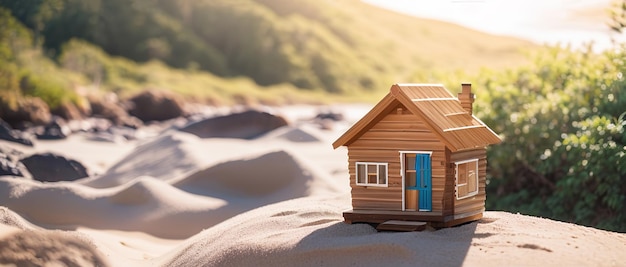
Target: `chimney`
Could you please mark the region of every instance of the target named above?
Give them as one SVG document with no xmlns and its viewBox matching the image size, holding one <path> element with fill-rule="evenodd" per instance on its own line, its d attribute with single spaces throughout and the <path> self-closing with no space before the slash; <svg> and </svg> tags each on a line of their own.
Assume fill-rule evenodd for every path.
<svg viewBox="0 0 626 267">
<path fill-rule="evenodd" d="M 474 99 L 474 95 L 471 91 L 471 84 L 469 83 L 462 83 L 462 90 L 458 95 L 457 97 L 460 102 L 464 110 L 465 110 L 471 115 L 473 110 L 472 106 L 473 106 Z"/>
</svg>

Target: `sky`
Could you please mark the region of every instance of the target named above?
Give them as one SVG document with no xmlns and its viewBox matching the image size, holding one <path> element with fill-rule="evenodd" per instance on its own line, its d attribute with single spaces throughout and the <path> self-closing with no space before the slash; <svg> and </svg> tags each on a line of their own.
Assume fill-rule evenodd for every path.
<svg viewBox="0 0 626 267">
<path fill-rule="evenodd" d="M 611 0 L 483 0 L 361 0 L 368 3 L 396 11 L 419 17 L 447 21 L 484 32 L 500 35 L 507 35 L 526 39 L 541 44 L 569 44 L 576 49 L 593 40 L 595 51 L 609 48 L 611 43 L 611 36 L 616 36 L 609 29 L 607 25 L 609 20 L 608 10 L 611 4 Z"/>
</svg>

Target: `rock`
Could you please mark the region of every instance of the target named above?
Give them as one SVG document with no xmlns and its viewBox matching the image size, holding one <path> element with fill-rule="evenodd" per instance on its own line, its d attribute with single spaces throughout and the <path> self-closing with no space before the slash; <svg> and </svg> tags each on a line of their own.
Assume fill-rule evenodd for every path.
<svg viewBox="0 0 626 267">
<path fill-rule="evenodd" d="M 14 176 L 25 177 L 23 170 L 25 170 L 25 166 L 20 162 L 13 162 L 11 161 L 3 155 L 0 155 L 0 176 L 6 176 L 4 175 Z"/>
<path fill-rule="evenodd" d="M 323 112 L 319 112 L 313 120 L 314 122 L 318 124 L 320 129 L 327 130 L 332 130 L 334 127 L 334 123 L 336 122 L 343 121 L 345 117 L 342 113 L 334 112 L 330 111 L 327 111 Z"/>
<path fill-rule="evenodd" d="M 88 136 L 88 139 L 94 141 L 107 142 L 118 143 L 122 143 L 128 140 L 137 140 L 137 134 L 138 130 L 137 129 L 121 126 L 111 126 L 107 130 L 103 131 L 97 131 Z"/>
<path fill-rule="evenodd" d="M 8 141 L 13 142 L 19 143 L 28 146 L 33 146 L 33 145 L 32 141 L 28 135 L 18 130 L 16 130 L 12 129 L 10 125 L 1 119 L 0 120 L 0 139 Z"/>
<path fill-rule="evenodd" d="M 125 118 L 119 126 L 135 129 L 139 129 L 140 127 L 144 125 L 142 121 L 138 118 L 133 116 L 129 116 Z"/>
<path fill-rule="evenodd" d="M 0 176 L 6 176 L 4 175 L 24 177 L 29 179 L 33 179 L 27 170 L 25 166 L 19 161 L 19 157 L 23 154 L 17 150 L 0 148 Z"/>
<path fill-rule="evenodd" d="M 36 134 L 38 139 L 47 140 L 55 140 L 64 139 L 71 134 L 71 130 L 65 121 L 61 117 L 57 117 L 52 120 L 52 122 L 44 126 L 42 131 Z"/>
<path fill-rule="evenodd" d="M 343 121 L 344 119 L 344 115 L 341 113 L 333 112 L 329 111 L 331 112 L 321 112 L 316 115 L 315 119 L 318 120 L 326 120 L 339 121 Z"/>
<path fill-rule="evenodd" d="M 56 108 L 52 110 L 51 109 L 51 113 L 60 117 L 68 121 L 75 120 L 79 120 L 84 118 L 84 117 L 80 110 L 72 103 L 63 103 Z"/>
<path fill-rule="evenodd" d="M 141 93 L 133 97 L 129 100 L 132 104 L 128 112 L 132 115 L 138 118 L 144 122 L 153 121 L 162 121 L 182 116 L 185 114 L 182 100 L 177 96 L 171 93 L 163 91 L 150 90 Z"/>
<path fill-rule="evenodd" d="M 131 117 L 122 106 L 117 103 L 115 99 L 107 98 L 102 98 L 90 97 L 89 99 L 91 106 L 92 116 L 98 118 L 102 118 L 110 120 L 114 124 L 119 126 L 126 125 L 132 125 L 133 127 L 137 127 L 141 125 L 141 121 L 136 118 Z"/>
<path fill-rule="evenodd" d="M 22 128 L 19 126 L 27 125 L 30 123 L 37 125 L 45 125 L 52 119 L 48 105 L 42 100 L 36 97 L 25 97 L 17 100 L 15 106 L 5 102 L 4 100 L 0 101 L 0 117 L 14 128 Z"/>
<path fill-rule="evenodd" d="M 109 128 L 113 126 L 112 122 L 110 120 L 103 118 L 99 118 L 91 117 L 93 118 L 89 118 L 86 120 L 88 124 L 85 127 L 88 132 L 104 132 L 108 131 Z"/>
<path fill-rule="evenodd" d="M 252 110 L 233 114 L 218 117 L 210 118 L 189 124 L 179 130 L 196 135 L 202 138 L 211 138 L 215 137 L 228 138 L 253 139 L 280 127 L 289 125 L 284 118 L 264 112 Z"/>
<path fill-rule="evenodd" d="M 64 157 L 50 153 L 43 154 L 35 154 L 21 160 L 31 174 L 34 180 L 48 182 L 69 181 L 73 181 L 81 178 L 88 177 L 87 169 L 80 163 L 74 160 L 68 159 Z"/>
</svg>

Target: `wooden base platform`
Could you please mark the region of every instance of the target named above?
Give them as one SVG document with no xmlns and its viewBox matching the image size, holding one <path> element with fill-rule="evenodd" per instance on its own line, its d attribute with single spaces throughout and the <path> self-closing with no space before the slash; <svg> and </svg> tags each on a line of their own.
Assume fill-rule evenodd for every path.
<svg viewBox="0 0 626 267">
<path fill-rule="evenodd" d="M 484 210 L 460 214 L 450 215 L 444 215 L 440 212 L 403 211 L 370 210 L 350 210 L 344 212 L 343 215 L 345 222 L 349 224 L 354 223 L 366 223 L 381 224 L 387 221 L 402 221 L 425 222 L 433 227 L 438 228 L 450 227 L 481 219 Z"/>
<path fill-rule="evenodd" d="M 409 221 L 404 221 L 390 220 L 380 224 L 376 227 L 377 231 L 402 231 L 406 232 L 417 231 L 422 231 L 426 229 L 427 222 Z"/>
</svg>

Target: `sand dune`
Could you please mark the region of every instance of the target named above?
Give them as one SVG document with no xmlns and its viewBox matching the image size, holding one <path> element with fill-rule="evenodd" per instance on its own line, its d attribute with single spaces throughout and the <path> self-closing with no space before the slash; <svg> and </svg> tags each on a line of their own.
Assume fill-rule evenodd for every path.
<svg viewBox="0 0 626 267">
<path fill-rule="evenodd" d="M 331 142 L 350 125 L 339 122 L 332 131 L 316 130 L 315 125 L 303 123 L 297 126 L 279 128 L 256 139 L 212 138 L 202 139 L 187 133 L 170 131 L 146 141 L 107 145 L 72 136 L 66 140 L 38 142 L 26 152 L 57 151 L 105 170 L 103 175 L 73 182 L 44 183 L 13 177 L 0 177 L 0 264 L 40 264 L 120 266 L 463 266 L 621 266 L 626 260 L 626 235 L 534 217 L 502 212 L 486 212 L 483 220 L 453 228 L 409 233 L 379 233 L 369 224 L 343 224 L 342 212 L 350 207 L 350 188 L 348 184 L 345 149 L 332 150 Z"/>
<path fill-rule="evenodd" d="M 300 160 L 286 151 L 280 150 L 249 158 L 232 160 L 214 165 L 173 183 L 173 185 L 186 191 L 197 194 L 235 198 L 263 198 L 279 200 L 284 200 L 312 195 L 314 194 L 339 192 L 333 184 L 332 180 L 312 167 L 308 167 Z"/>
<path fill-rule="evenodd" d="M 346 225 L 342 221 L 341 210 L 350 204 L 344 199 L 323 199 L 310 197 L 298 199 L 267 206 L 238 216 L 202 232 L 187 241 L 174 253 L 162 259 L 165 266 L 392 266 L 551 266 L 555 265 L 570 266 L 620 266 L 626 258 L 622 252 L 626 247 L 626 235 L 533 217 L 500 212 L 487 212 L 481 221 L 447 229 L 407 233 L 379 233 L 367 224 Z M 593 252 L 592 256 L 585 252 Z"/>
<path fill-rule="evenodd" d="M 33 224 L 22 218 L 22 217 L 6 207 L 0 206 L 0 227 L 8 227 L 13 228 L 16 230 L 28 230 L 41 229 Z"/>
<path fill-rule="evenodd" d="M 120 185 L 130 181 L 140 176 L 150 176 L 159 179 L 166 180 L 194 170 L 198 168 L 199 160 L 195 158 L 193 153 L 189 153 L 187 145 L 198 142 L 197 137 L 187 134 L 166 134 L 138 146 L 130 153 L 116 163 L 101 176 L 92 179 L 88 179 L 78 182 L 93 187 L 102 188 Z"/>
<path fill-rule="evenodd" d="M 72 229 L 77 225 L 98 229 L 115 229 L 129 231 L 141 231 L 155 236 L 167 238 L 185 238 L 242 212 L 268 204 L 305 196 L 337 194 L 342 192 L 329 176 L 306 164 L 295 156 L 283 150 L 273 151 L 250 157 L 226 160 L 177 179 L 168 179 L 199 166 L 198 160 L 192 161 L 193 153 L 186 151 L 184 147 L 197 141 L 194 137 L 184 142 L 180 139 L 188 134 L 165 136 L 140 146 L 111 168 L 110 172 L 99 178 L 85 183 L 46 183 L 14 178 L 0 178 L 0 203 L 39 224 L 53 225 L 57 228 Z M 171 159 L 165 160 L 172 150 L 178 152 L 173 158 L 193 163 L 180 163 L 158 164 L 159 160 L 177 162 Z M 120 186 L 102 188 L 96 187 L 123 182 Z M 147 173 L 159 173 L 161 177 L 141 176 Z M 155 157 L 157 162 L 149 163 Z"/>
<path fill-rule="evenodd" d="M 21 244 L 15 251 L 39 251 L 53 246 L 62 247 L 70 242 L 69 250 L 50 249 L 51 254 L 58 253 L 56 257 L 66 256 L 75 261 L 80 261 L 90 255 L 104 254 L 103 261 L 138 266 L 462 266 L 550 266 L 554 265 L 571 266 L 619 266 L 626 258 L 622 252 L 626 247 L 626 235 L 539 218 L 502 212 L 487 212 L 482 220 L 453 228 L 406 233 L 378 233 L 372 226 L 365 224 L 348 225 L 342 222 L 341 211 L 350 206 L 346 196 L 330 197 L 306 197 L 265 206 L 236 216 L 184 240 L 159 246 L 146 244 L 146 242 L 169 242 L 161 239 L 129 233 L 122 236 L 122 231 L 115 234 L 94 230 L 82 230 L 65 232 L 44 230 L 24 231 L 14 228 L 12 232 L 0 238 L 0 243 Z M 0 255 L 0 262 L 19 262 L 15 254 Z M 26 238 L 37 239 L 37 243 L 24 241 L 25 237 L 16 238 L 15 234 L 29 233 Z M 163 250 L 159 256 L 149 256 L 155 248 Z M 72 248 L 81 248 L 81 254 L 76 254 Z M 0 230 L 4 231 L 9 226 L 3 226 Z M 78 246 L 71 242 L 81 242 Z"/>
<path fill-rule="evenodd" d="M 84 234 L 74 232 L 54 231 L 38 230 L 40 231 L 16 231 L 12 232 L 0 240 L 0 265 L 17 266 L 109 266 L 107 260 L 89 239 Z M 0 230 L 7 231 L 2 228 L 0 225 Z"/>
<path fill-rule="evenodd" d="M 29 222 L 16 213 L 5 207 L 0 207 L 0 249 L 0 265 L 13 264 L 21 266 L 109 266 L 108 262 L 106 258 L 97 248 L 90 237 L 82 233 L 53 230 L 46 230 Z"/>
<path fill-rule="evenodd" d="M 156 236 L 168 238 L 185 238 L 224 220 L 237 213 L 224 208 L 228 203 L 223 200 L 209 197 L 190 194 L 175 188 L 166 183 L 150 177 L 143 177 L 123 186 L 107 189 L 96 189 L 81 185 L 66 183 L 54 183 L 44 184 L 23 179 L 9 178 L 0 178 L 0 203 L 26 218 L 31 222 L 51 228 L 66 229 L 74 229 L 79 226 L 100 229 L 115 229 L 127 231 L 141 231 Z"/>
<path fill-rule="evenodd" d="M 270 149 L 284 149 L 293 145 L 292 142 L 305 142 L 309 144 L 316 142 L 321 145 L 319 138 L 310 133 L 310 129 L 304 129 L 293 127 L 281 127 L 258 139 L 246 140 L 226 138 L 212 139 L 202 139 L 190 134 L 182 132 L 168 132 L 163 135 L 139 145 L 132 151 L 113 165 L 103 174 L 97 177 L 82 180 L 77 182 L 91 187 L 102 188 L 120 185 L 130 181 L 140 176 L 150 176 L 162 180 L 178 179 L 213 164 L 235 157 L 247 157 L 251 154 L 266 152 Z M 333 152 L 331 148 L 327 146 L 327 151 Z M 281 143 L 285 140 L 289 143 Z M 268 163 L 273 164 L 270 160 Z"/>
</svg>

